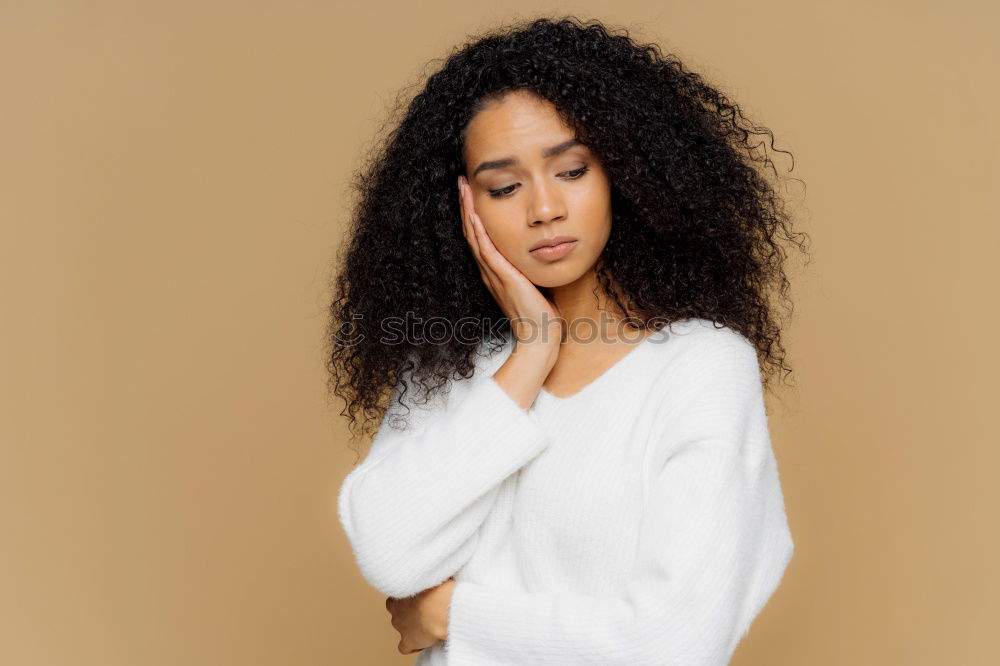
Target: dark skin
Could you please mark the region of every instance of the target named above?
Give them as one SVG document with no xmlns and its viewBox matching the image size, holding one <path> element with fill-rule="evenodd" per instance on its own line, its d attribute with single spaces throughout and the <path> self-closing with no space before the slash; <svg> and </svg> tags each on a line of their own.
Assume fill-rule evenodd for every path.
<svg viewBox="0 0 1000 666">
<path fill-rule="evenodd" d="M 421 592 L 414 596 L 401 599 L 390 597 L 386 598 L 386 608 L 392 616 L 391 624 L 400 634 L 401 638 L 397 648 L 401 654 L 410 654 L 419 651 L 447 638 L 448 610 L 455 582 L 452 577 L 443 583 Z"/>
</svg>

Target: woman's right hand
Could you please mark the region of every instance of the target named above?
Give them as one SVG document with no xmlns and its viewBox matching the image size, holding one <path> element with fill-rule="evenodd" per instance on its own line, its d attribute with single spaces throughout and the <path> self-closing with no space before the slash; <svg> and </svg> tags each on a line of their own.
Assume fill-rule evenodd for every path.
<svg viewBox="0 0 1000 666">
<path fill-rule="evenodd" d="M 564 323 L 556 306 L 518 269 L 495 247 L 475 209 L 471 187 L 463 175 L 459 175 L 458 183 L 463 232 L 477 263 L 483 281 L 510 322 L 512 331 L 518 344 L 526 343 L 558 349 L 560 345 Z"/>
</svg>

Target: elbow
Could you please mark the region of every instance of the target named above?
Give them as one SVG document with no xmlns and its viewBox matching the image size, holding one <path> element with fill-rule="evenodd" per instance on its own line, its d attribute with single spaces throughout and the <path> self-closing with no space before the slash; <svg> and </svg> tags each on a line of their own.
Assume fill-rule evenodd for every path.
<svg viewBox="0 0 1000 666">
<path fill-rule="evenodd" d="M 380 579 L 378 572 L 386 566 L 389 552 L 398 551 L 405 538 L 402 529 L 398 524 L 399 513 L 390 503 L 386 493 L 371 492 L 378 489 L 365 474 L 366 470 L 358 467 L 346 477 L 339 492 L 337 503 L 338 517 L 356 558 L 363 572 L 371 571 Z"/>
<path fill-rule="evenodd" d="M 345 523 L 345 531 L 360 573 L 369 585 L 390 597 L 403 598 L 415 594 L 414 588 L 418 583 L 408 573 L 416 564 L 412 559 L 408 562 L 398 557 L 399 545 L 393 544 L 380 533 L 377 527 L 370 531 L 364 521 L 357 521 L 350 515 Z"/>
<path fill-rule="evenodd" d="M 398 567 L 388 566 L 384 562 L 374 561 L 363 561 L 359 558 L 358 562 L 361 575 L 369 585 L 387 597 L 404 598 L 413 596 L 434 585 L 424 583 L 419 578 Z"/>
<path fill-rule="evenodd" d="M 773 554 L 765 565 L 765 568 L 770 570 L 770 583 L 766 590 L 769 597 L 779 585 L 795 553 L 795 544 L 787 521 L 782 520 Z"/>
<path fill-rule="evenodd" d="M 353 547 L 360 571 L 369 584 L 387 596 L 398 598 L 410 597 L 422 591 L 439 585 L 453 575 L 470 559 L 478 541 L 478 532 L 460 543 L 454 545 L 446 539 L 439 541 L 418 540 L 405 535 L 395 541 L 385 539 L 371 540 L 359 539 Z"/>
<path fill-rule="evenodd" d="M 338 497 L 338 515 L 362 576 L 372 587 L 389 597 L 405 598 L 440 584 L 452 576 L 471 555 L 478 540 L 478 531 L 470 537 L 461 533 L 428 531 L 427 527 L 403 516 L 364 492 L 365 484 L 348 475 Z"/>
<path fill-rule="evenodd" d="M 756 572 L 739 619 L 737 630 L 734 635 L 734 648 L 746 635 L 754 622 L 779 587 L 789 564 L 794 555 L 795 545 L 786 523 L 779 533 L 779 537 L 767 556 L 763 558 L 757 563 Z"/>
<path fill-rule="evenodd" d="M 391 539 L 391 527 L 386 525 L 385 517 L 392 512 L 372 512 L 364 509 L 372 506 L 371 499 L 365 497 L 363 484 L 359 483 L 358 470 L 354 470 L 345 479 L 338 496 L 337 511 L 339 519 L 363 578 L 372 586 L 388 596 L 400 597 L 408 595 L 400 594 L 403 585 L 397 580 L 398 566 L 391 554 L 399 550 L 399 538 Z"/>
<path fill-rule="evenodd" d="M 795 550 L 795 542 L 786 523 L 783 533 L 779 548 L 773 562 L 773 572 L 771 581 L 765 590 L 766 596 L 764 603 L 769 599 L 780 585 L 783 579 L 789 565 L 794 556 Z"/>
<path fill-rule="evenodd" d="M 461 567 L 453 563 L 454 557 L 430 557 L 428 552 L 412 551 L 407 555 L 400 555 L 399 551 L 366 553 L 367 557 L 355 551 L 360 571 L 364 579 L 373 587 L 388 597 L 401 598 L 411 597 L 423 591 L 441 584 L 455 573 Z M 464 552 L 458 553 L 459 557 L 465 557 Z"/>
<path fill-rule="evenodd" d="M 730 662 L 735 646 L 734 641 L 726 640 L 726 629 L 713 625 L 713 631 L 699 631 L 692 626 L 687 633 L 675 637 L 670 641 L 655 638 L 646 640 L 636 654 L 632 655 L 627 663 L 631 666 L 660 666 L 664 664 L 676 664 L 686 666 L 727 666 Z"/>
<path fill-rule="evenodd" d="M 687 596 L 671 597 L 668 592 L 657 597 L 655 607 L 643 604 L 635 609 L 636 615 L 623 623 L 622 642 L 630 648 L 619 655 L 620 661 L 606 662 L 632 666 L 659 666 L 665 664 L 689 666 L 728 666 L 736 644 L 733 638 L 739 630 L 738 605 L 729 597 L 704 589 L 691 589 Z"/>
</svg>

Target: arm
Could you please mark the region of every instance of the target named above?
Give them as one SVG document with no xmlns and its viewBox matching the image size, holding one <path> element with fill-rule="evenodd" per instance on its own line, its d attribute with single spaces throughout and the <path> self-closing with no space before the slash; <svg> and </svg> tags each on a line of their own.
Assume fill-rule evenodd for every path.
<svg viewBox="0 0 1000 666">
<path fill-rule="evenodd" d="M 393 430 L 388 421 L 405 411 L 396 400 L 402 384 L 395 386 L 387 413 L 364 461 L 345 478 L 338 495 L 338 514 L 364 578 L 386 596 L 404 598 L 441 583 L 458 570 L 475 551 L 480 526 L 492 508 L 503 480 L 536 456 L 549 444 L 544 432 L 498 382 L 500 370 L 495 377 L 472 376 L 469 391 L 458 398 L 439 394 L 426 406 L 407 398 L 409 424 L 405 431 Z"/>
<path fill-rule="evenodd" d="M 450 604 L 447 649 L 461 663 L 519 663 L 628 665 L 725 666 L 755 617 L 777 587 L 793 551 L 776 464 L 770 444 L 755 354 L 748 344 L 726 345 L 703 370 L 704 379 L 690 391 L 650 453 L 651 477 L 634 577 L 617 595 L 553 594 L 501 589 L 466 581 L 457 581 Z"/>
</svg>

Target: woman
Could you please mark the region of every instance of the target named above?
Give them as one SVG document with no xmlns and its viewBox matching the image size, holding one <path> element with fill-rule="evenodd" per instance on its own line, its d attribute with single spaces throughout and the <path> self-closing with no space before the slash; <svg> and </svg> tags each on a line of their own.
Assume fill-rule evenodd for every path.
<svg viewBox="0 0 1000 666">
<path fill-rule="evenodd" d="M 782 578 L 793 551 L 763 400 L 762 371 L 787 370 L 770 294 L 788 299 L 781 241 L 800 242 L 762 171 L 750 135 L 771 133 L 746 122 L 738 107 L 653 45 L 639 45 L 593 21 L 534 20 L 465 44 L 432 76 L 357 182 L 359 199 L 331 313 L 331 388 L 346 399 L 353 425 L 362 411 L 380 424 L 366 459 L 345 478 L 338 499 L 339 516 L 365 580 L 385 594 L 402 653 L 421 652 L 417 664 L 725 664 Z"/>
</svg>

